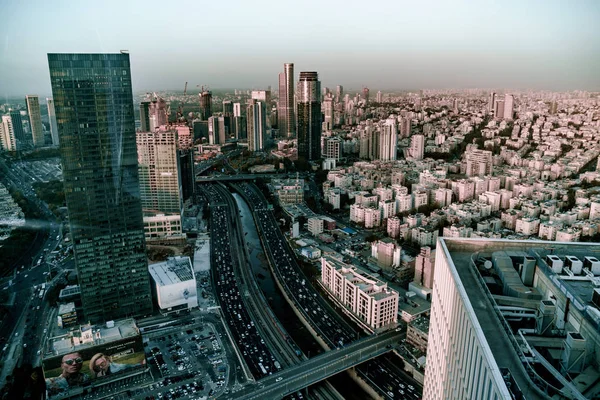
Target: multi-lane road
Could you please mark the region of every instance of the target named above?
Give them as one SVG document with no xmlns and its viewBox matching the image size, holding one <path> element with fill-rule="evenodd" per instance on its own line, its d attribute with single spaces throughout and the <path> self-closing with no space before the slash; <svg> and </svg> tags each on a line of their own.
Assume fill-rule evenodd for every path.
<svg viewBox="0 0 600 400">
<path fill-rule="evenodd" d="M 255 280 L 250 267 L 237 207 L 232 195 L 220 184 L 201 185 L 201 190 L 206 198 L 210 199 L 211 211 L 211 230 L 214 242 L 213 275 L 216 281 L 217 295 L 234 339 L 252 374 L 257 379 L 263 379 L 285 368 L 298 363 L 303 359 L 303 355 L 296 353 L 297 348 L 290 343 L 291 339 L 274 315 Z M 339 399 L 339 394 L 327 383 L 321 383 L 312 388 L 312 392 L 320 399 Z M 288 398 L 292 399 L 297 396 L 293 392 Z"/>
</svg>

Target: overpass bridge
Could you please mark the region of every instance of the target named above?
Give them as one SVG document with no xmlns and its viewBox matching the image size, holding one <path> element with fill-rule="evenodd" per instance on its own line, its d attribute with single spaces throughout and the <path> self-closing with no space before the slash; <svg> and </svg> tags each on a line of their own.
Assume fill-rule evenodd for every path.
<svg viewBox="0 0 600 400">
<path fill-rule="evenodd" d="M 224 398 L 231 399 L 252 400 L 280 398 L 295 392 L 321 381 L 373 358 L 377 357 L 392 350 L 392 346 L 399 342 L 402 337 L 401 332 L 390 331 L 370 336 L 340 348 L 328 351 L 294 366 L 288 368 L 262 379 L 257 384 L 249 385 L 235 393 L 230 394 Z"/>
<path fill-rule="evenodd" d="M 260 174 L 246 174 L 228 175 L 206 176 L 196 176 L 196 183 L 216 182 L 223 181 L 240 181 L 257 179 L 264 178 L 268 179 L 275 178 L 285 178 L 289 175 L 286 173 L 276 173 L 272 174 L 266 173 Z"/>
</svg>

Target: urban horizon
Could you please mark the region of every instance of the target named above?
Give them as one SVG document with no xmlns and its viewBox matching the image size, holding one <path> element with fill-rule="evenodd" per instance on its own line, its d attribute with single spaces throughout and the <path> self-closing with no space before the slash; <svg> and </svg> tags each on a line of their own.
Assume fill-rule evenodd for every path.
<svg viewBox="0 0 600 400">
<path fill-rule="evenodd" d="M 577 400 L 600 399 L 600 44 L 600 2 L 545 0 L 491 2 L 306 0 L 301 5 L 269 0 L 165 4 L 159 0 L 53 2 L 4 0 L 0 66 L 0 399 L 49 400 L 263 400 Z"/>
</svg>

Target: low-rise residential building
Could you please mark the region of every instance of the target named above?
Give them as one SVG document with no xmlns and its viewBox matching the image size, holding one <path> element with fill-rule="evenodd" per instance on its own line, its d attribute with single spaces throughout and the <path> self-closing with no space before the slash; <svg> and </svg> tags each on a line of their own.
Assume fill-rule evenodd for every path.
<svg viewBox="0 0 600 400">
<path fill-rule="evenodd" d="M 429 318 L 425 317 L 420 317 L 408 323 L 406 341 L 410 344 L 422 351 L 425 352 L 427 351 L 428 336 L 429 326 Z"/>
<path fill-rule="evenodd" d="M 324 232 L 324 226 L 323 219 L 319 217 L 313 217 L 308 219 L 308 229 L 310 233 L 314 236 L 315 236 Z"/>
<path fill-rule="evenodd" d="M 351 266 L 329 257 L 322 257 L 321 262 L 321 281 L 323 285 L 336 301 L 343 305 L 360 324 L 373 331 L 389 327 L 395 327 L 398 317 L 398 293 L 387 286 L 387 284 Z"/>
</svg>

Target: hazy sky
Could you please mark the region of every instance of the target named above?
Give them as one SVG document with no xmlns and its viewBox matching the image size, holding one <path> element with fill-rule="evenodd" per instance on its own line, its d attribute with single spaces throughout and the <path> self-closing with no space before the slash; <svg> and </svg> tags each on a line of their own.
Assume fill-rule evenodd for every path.
<svg viewBox="0 0 600 400">
<path fill-rule="evenodd" d="M 191 89 L 203 84 L 215 88 L 263 88 L 270 84 L 276 90 L 277 76 L 285 62 L 295 62 L 296 79 L 300 71 L 318 71 L 323 85 L 330 87 L 341 84 L 350 89 L 365 85 L 375 90 L 461 87 L 575 89 L 600 90 L 600 1 L 509 0 L 489 1 L 310 0 L 294 1 L 230 0 L 214 1 L 94 0 L 65 1 L 57 0 L 0 0 L 0 98 L 30 94 L 50 95 L 51 91 L 46 54 L 50 52 L 115 52 L 127 48 L 131 55 L 134 91 L 144 90 L 183 89 L 185 81 Z"/>
</svg>

